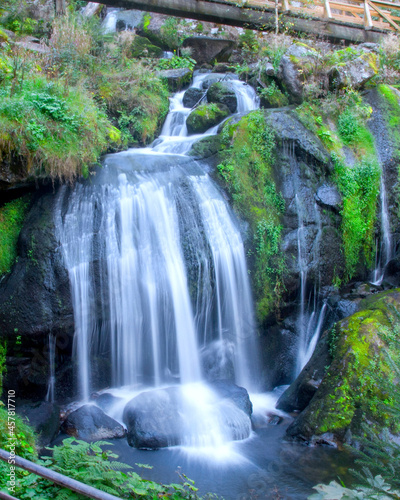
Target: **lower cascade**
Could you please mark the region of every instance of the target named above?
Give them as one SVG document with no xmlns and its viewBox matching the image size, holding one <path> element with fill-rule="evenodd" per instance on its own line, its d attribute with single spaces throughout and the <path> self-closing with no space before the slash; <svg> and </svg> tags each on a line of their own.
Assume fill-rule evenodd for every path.
<svg viewBox="0 0 400 500">
<path fill-rule="evenodd" d="M 245 390 L 257 390 L 258 360 L 252 300 L 242 238 L 238 224 L 223 197 L 203 168 L 185 154 L 189 139 L 185 123 L 189 110 L 182 106 L 182 92 L 172 97 L 174 120 L 167 118 L 163 131 L 161 153 L 158 139 L 155 149 L 133 149 L 106 157 L 103 167 L 94 178 L 71 188 L 64 186 L 60 191 L 56 213 L 56 226 L 70 280 L 75 322 L 74 351 L 78 369 L 79 398 L 87 402 L 94 390 L 112 386 L 119 397 L 113 415 L 128 424 L 128 439 L 133 446 L 148 448 L 175 445 L 217 445 L 230 440 L 247 438 L 250 434 L 251 403 Z M 254 91 L 241 82 L 232 80 L 233 87 L 252 110 L 257 106 Z M 200 75 L 194 83 L 199 87 L 206 75 Z M 205 135 L 216 133 L 215 127 Z"/>
</svg>

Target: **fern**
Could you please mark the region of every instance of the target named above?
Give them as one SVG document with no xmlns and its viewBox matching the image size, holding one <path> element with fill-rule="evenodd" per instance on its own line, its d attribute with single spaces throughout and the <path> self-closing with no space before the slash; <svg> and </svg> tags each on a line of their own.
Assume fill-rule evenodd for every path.
<svg viewBox="0 0 400 500">
<path fill-rule="evenodd" d="M 89 443 L 71 437 L 63 441 L 63 445 L 50 448 L 51 456 L 42 457 L 38 462 L 39 464 L 103 491 L 121 498 L 140 498 L 144 500 L 152 500 L 160 498 L 195 500 L 200 499 L 197 495 L 193 482 L 182 476 L 183 484 L 162 485 L 142 478 L 127 464 L 114 460 L 119 457 L 109 450 L 103 450 L 101 446 L 108 446 L 112 444 L 105 441 Z M 57 500 L 84 500 L 83 496 L 53 484 L 35 475 L 19 471 L 15 491 L 16 496 L 22 500 L 35 498 Z M 138 463 L 139 467 L 148 467 Z M 3 471 L 0 464 L 0 473 Z"/>
</svg>

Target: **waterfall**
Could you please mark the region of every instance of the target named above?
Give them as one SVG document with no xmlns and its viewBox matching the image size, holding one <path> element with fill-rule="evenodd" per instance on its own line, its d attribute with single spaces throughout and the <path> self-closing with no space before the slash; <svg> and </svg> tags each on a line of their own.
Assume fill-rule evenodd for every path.
<svg viewBox="0 0 400 500">
<path fill-rule="evenodd" d="M 107 156 L 103 168 L 90 180 L 60 189 L 56 214 L 57 234 L 69 274 L 75 321 L 74 352 L 78 368 L 79 396 L 86 401 L 99 384 L 95 379 L 99 373 L 106 379 L 105 365 L 109 365 L 111 384 L 115 387 L 129 386 L 136 391 L 143 387 L 160 387 L 169 384 L 188 384 L 192 387 L 206 380 L 230 379 L 249 388 L 255 386 L 259 370 L 252 300 L 242 238 L 236 221 L 221 193 L 199 164 L 184 154 L 199 137 L 187 136 L 186 119 L 190 111 L 182 105 L 183 91 L 171 97 L 171 108 L 160 137 L 150 148 L 134 149 Z M 240 112 L 257 107 L 254 90 L 235 79 Z M 199 75 L 193 83 L 200 87 L 207 75 Z M 216 133 L 216 126 L 203 135 Z"/>
<path fill-rule="evenodd" d="M 48 391 L 45 399 L 53 404 L 55 397 L 55 357 L 56 339 L 55 335 L 49 334 L 49 372 Z"/>
<path fill-rule="evenodd" d="M 375 268 L 373 272 L 372 281 L 373 284 L 380 285 L 383 279 L 385 268 L 392 256 L 392 238 L 390 228 L 390 221 L 387 203 L 387 195 L 385 183 L 384 171 L 382 166 L 382 162 L 380 162 L 381 168 L 380 191 L 380 202 L 381 236 L 380 247 L 377 241 L 376 256 L 376 261 Z"/>
</svg>

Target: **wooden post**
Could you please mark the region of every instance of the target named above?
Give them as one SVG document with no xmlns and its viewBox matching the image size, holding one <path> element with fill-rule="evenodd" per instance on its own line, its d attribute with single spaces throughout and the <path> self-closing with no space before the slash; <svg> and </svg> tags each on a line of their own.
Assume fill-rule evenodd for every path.
<svg viewBox="0 0 400 500">
<path fill-rule="evenodd" d="M 287 0 L 282 0 L 282 3 L 283 11 L 288 12 L 290 9 L 289 1 Z"/>
<path fill-rule="evenodd" d="M 324 17 L 328 18 L 328 19 L 332 18 L 332 15 L 330 7 L 329 0 L 324 0 Z"/>
<path fill-rule="evenodd" d="M 55 0 L 55 5 L 56 15 L 59 16 L 64 15 L 66 10 L 66 7 L 65 0 Z"/>
<path fill-rule="evenodd" d="M 364 27 L 367 28 L 372 28 L 373 26 L 372 18 L 367 0 L 364 0 Z"/>
</svg>

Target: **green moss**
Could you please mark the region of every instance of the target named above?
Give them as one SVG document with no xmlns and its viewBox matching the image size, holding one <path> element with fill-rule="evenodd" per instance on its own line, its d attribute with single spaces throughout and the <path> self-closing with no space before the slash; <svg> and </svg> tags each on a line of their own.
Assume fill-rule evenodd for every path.
<svg viewBox="0 0 400 500">
<path fill-rule="evenodd" d="M 395 430 L 397 426 L 388 409 L 384 409 L 383 402 L 390 408 L 391 402 L 386 391 L 386 382 L 398 384 L 387 360 L 387 352 L 393 360 L 398 360 L 399 354 L 395 347 L 400 339 L 400 290 L 393 290 L 367 298 L 359 307 L 369 307 L 336 324 L 330 335 L 331 352 L 333 360 L 317 393 L 303 417 L 311 431 L 318 435 L 331 431 L 342 440 L 348 428 L 357 433 L 363 420 L 381 427 L 388 426 Z"/>
<path fill-rule="evenodd" d="M 250 255 L 252 263 L 252 272 L 251 276 L 256 297 L 258 318 L 261 322 L 272 310 L 278 306 L 283 288 L 284 258 L 280 248 L 282 226 L 280 219 L 284 209 L 284 201 L 275 184 L 273 171 L 275 140 L 273 131 L 267 126 L 263 113 L 256 110 L 240 120 L 237 124 L 233 125 L 229 123 L 224 127 L 222 134 L 226 149 L 223 160 L 218 166 L 218 172 L 232 198 L 234 209 L 245 219 L 249 222 L 251 230 L 251 241 L 249 245 L 253 250 Z"/>
<path fill-rule="evenodd" d="M 27 210 L 29 206 L 30 197 L 28 196 L 11 201 L 0 208 L 0 276 L 10 270 L 17 256 L 17 242 L 20 231 L 22 227 Z"/>
<path fill-rule="evenodd" d="M 344 96 L 324 101 L 314 104 L 305 103 L 297 108 L 296 112 L 304 125 L 321 139 L 325 147 L 331 154 L 334 170 L 333 179 L 343 197 L 342 220 L 341 229 L 346 266 L 346 270 L 344 278 L 346 282 L 358 273 L 360 266 L 372 267 L 375 249 L 374 244 L 374 236 L 381 172 L 376 154 L 373 137 L 367 126 L 367 122 L 373 110 L 365 105 L 357 92 L 349 90 Z M 356 160 L 353 166 L 346 163 L 344 151 L 345 147 L 351 149 Z"/>
<path fill-rule="evenodd" d="M 273 80 L 270 84 L 263 88 L 259 88 L 258 90 L 261 97 L 263 106 L 269 108 L 276 108 L 286 106 L 290 103 L 289 102 L 287 97 L 278 87 Z"/>
<path fill-rule="evenodd" d="M 210 103 L 201 105 L 191 112 L 187 120 L 187 128 L 190 133 L 203 133 L 211 127 L 216 125 L 229 115 L 229 111 L 227 107 L 223 105 L 214 103 Z"/>
</svg>

